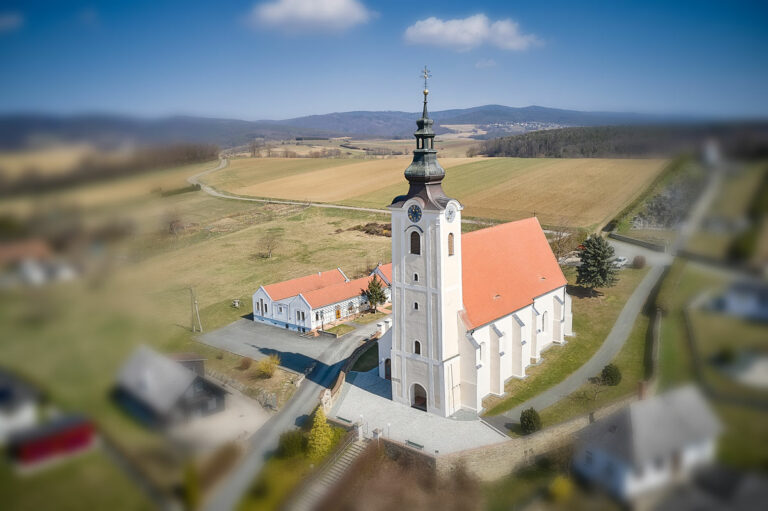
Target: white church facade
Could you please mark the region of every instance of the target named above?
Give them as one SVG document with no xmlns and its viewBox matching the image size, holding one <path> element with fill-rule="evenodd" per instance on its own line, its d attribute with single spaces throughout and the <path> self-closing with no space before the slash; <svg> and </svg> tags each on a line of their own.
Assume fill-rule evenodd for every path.
<svg viewBox="0 0 768 511">
<path fill-rule="evenodd" d="M 393 400 L 446 418 L 463 408 L 480 413 L 485 396 L 503 394 L 505 380 L 525 377 L 526 367 L 539 361 L 543 350 L 553 344 L 563 343 L 572 332 L 571 298 L 566 292 L 566 281 L 537 219 L 531 218 L 465 234 L 461 232 L 461 203 L 445 195 L 441 185 L 445 172 L 437 161 L 432 124 L 427 112 L 427 93 L 425 88 L 423 115 L 419 120 L 413 161 L 404 174 L 410 186 L 407 194 L 395 198 L 391 204 L 392 240 L 391 294 L 393 327 L 379 340 L 379 375 L 391 380 Z"/>
</svg>

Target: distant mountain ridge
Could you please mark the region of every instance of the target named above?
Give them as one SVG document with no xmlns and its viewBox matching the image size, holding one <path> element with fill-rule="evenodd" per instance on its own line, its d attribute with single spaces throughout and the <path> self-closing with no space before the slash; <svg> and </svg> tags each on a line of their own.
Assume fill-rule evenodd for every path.
<svg viewBox="0 0 768 511">
<path fill-rule="evenodd" d="M 87 141 L 100 145 L 111 146 L 128 141 L 141 144 L 180 142 L 201 142 L 217 144 L 223 148 L 246 144 L 255 138 L 284 139 L 300 136 L 330 137 L 339 136 L 405 138 L 411 138 L 419 112 L 385 111 L 350 111 L 306 116 L 283 120 L 266 120 L 252 121 L 185 116 L 175 116 L 151 119 L 105 114 L 87 114 L 63 116 L 40 114 L 22 114 L 0 115 L 0 148 L 19 148 L 51 140 L 68 142 Z M 435 121 L 435 131 L 439 134 L 449 132 L 445 125 L 470 124 L 497 126 L 507 124 L 522 124 L 518 131 L 523 132 L 541 128 L 525 126 L 525 123 L 539 123 L 557 127 L 618 125 L 662 122 L 671 118 L 642 114 L 610 112 L 586 112 L 537 106 L 511 107 L 500 105 L 486 105 L 471 108 L 437 111 L 429 113 Z"/>
</svg>

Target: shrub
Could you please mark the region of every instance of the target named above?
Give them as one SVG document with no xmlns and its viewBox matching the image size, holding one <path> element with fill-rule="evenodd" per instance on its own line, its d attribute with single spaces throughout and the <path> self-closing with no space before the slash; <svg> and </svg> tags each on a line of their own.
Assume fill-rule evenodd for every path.
<svg viewBox="0 0 768 511">
<path fill-rule="evenodd" d="M 280 358 L 277 354 L 272 354 L 258 361 L 256 367 L 256 373 L 257 377 L 267 379 L 271 378 L 274 374 L 277 367 L 280 363 Z"/>
<path fill-rule="evenodd" d="M 321 460 L 331 449 L 333 440 L 333 433 L 326 419 L 324 411 L 322 407 L 318 407 L 315 413 L 312 427 L 309 434 L 308 443 L 308 454 L 310 458 L 315 461 Z"/>
<path fill-rule="evenodd" d="M 299 456 L 304 454 L 306 450 L 306 438 L 304 434 L 301 430 L 292 430 L 282 433 L 279 439 L 278 455 L 283 458 L 290 458 Z"/>
<path fill-rule="evenodd" d="M 239 369 L 242 370 L 246 370 L 250 368 L 253 362 L 252 358 L 246 357 L 241 360 L 241 361 L 239 365 Z"/>
<path fill-rule="evenodd" d="M 533 407 L 525 410 L 521 413 L 520 420 L 521 428 L 524 434 L 530 434 L 541 429 L 541 419 L 537 411 Z"/>
<path fill-rule="evenodd" d="M 563 475 L 557 475 L 548 487 L 548 495 L 551 500 L 557 503 L 563 503 L 569 500 L 573 493 L 573 484 L 570 479 Z"/>
<path fill-rule="evenodd" d="M 601 383 L 611 386 L 616 386 L 621 382 L 622 376 L 620 371 L 618 367 L 613 364 L 607 364 L 603 369 L 601 373 Z"/>
<path fill-rule="evenodd" d="M 641 269 L 645 267 L 646 265 L 646 259 L 643 255 L 638 255 L 633 258 L 633 262 L 632 264 L 633 268 L 637 269 Z"/>
</svg>

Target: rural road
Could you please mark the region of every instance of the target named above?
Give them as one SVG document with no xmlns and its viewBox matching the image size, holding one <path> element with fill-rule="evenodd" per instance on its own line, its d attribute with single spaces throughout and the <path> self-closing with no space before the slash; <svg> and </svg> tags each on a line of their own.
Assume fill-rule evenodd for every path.
<svg viewBox="0 0 768 511">
<path fill-rule="evenodd" d="M 263 203 L 308 206 L 320 208 L 347 210 L 375 213 L 390 215 L 392 213 L 387 209 L 381 209 L 342 205 L 335 204 L 294 201 L 278 199 L 266 199 L 250 197 L 245 197 L 233 195 L 223 192 L 202 183 L 199 178 L 212 173 L 223 169 L 227 167 L 229 163 L 228 159 L 222 157 L 218 166 L 214 168 L 195 174 L 187 178 L 188 183 L 194 185 L 199 185 L 202 191 L 211 196 L 226 199 Z M 492 225 L 494 223 L 480 220 L 462 219 L 462 223 L 485 225 Z"/>
<path fill-rule="evenodd" d="M 330 387 L 340 370 L 343 363 L 362 340 L 368 337 L 377 330 L 376 323 L 360 326 L 357 330 L 343 337 L 325 350 L 317 357 L 318 363 L 314 369 L 303 382 L 294 395 L 279 412 L 267 421 L 249 440 L 248 450 L 240 464 L 215 488 L 203 507 L 204 511 L 229 511 L 235 509 L 261 470 L 266 460 L 277 447 L 279 438 L 282 433 L 298 426 L 310 415 L 318 404 L 318 397 L 323 389 Z"/>
<path fill-rule="evenodd" d="M 603 367 L 612 361 L 624 345 L 634 325 L 636 319 L 652 290 L 664 271 L 665 266 L 653 266 L 629 298 L 611 330 L 605 340 L 597 351 L 588 361 L 560 383 L 501 415 L 484 417 L 484 420 L 502 431 L 507 431 L 510 423 L 518 424 L 521 411 L 531 407 L 540 411 L 566 397 L 583 385 L 592 377 L 600 373 Z M 568 342 L 579 342 L 577 337 Z"/>
</svg>

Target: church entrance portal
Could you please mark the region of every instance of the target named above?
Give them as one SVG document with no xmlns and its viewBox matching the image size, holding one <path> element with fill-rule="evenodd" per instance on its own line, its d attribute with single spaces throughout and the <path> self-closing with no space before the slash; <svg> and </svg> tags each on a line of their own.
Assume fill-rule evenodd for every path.
<svg viewBox="0 0 768 511">
<path fill-rule="evenodd" d="M 391 358 L 390 360 L 389 358 L 385 360 L 385 379 L 390 380 L 391 380 Z"/>
<path fill-rule="evenodd" d="M 427 395 L 426 391 L 422 386 L 418 384 L 414 384 L 412 391 L 412 407 L 427 412 Z"/>
</svg>

